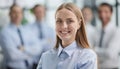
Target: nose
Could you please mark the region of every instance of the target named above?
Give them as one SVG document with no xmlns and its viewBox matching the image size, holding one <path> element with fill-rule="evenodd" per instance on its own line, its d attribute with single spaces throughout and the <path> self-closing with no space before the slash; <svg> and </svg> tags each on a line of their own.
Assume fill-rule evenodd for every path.
<svg viewBox="0 0 120 69">
<path fill-rule="evenodd" d="M 68 26 L 66 22 L 64 22 L 62 27 L 65 28 L 69 27 Z"/>
</svg>

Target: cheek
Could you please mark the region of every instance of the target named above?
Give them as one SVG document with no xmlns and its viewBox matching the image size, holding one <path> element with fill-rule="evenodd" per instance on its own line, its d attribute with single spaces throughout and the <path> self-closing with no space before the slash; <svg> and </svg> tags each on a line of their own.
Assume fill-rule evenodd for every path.
<svg viewBox="0 0 120 69">
<path fill-rule="evenodd" d="M 77 32 L 78 28 L 79 27 L 75 27 L 74 29 L 75 33 Z"/>
<path fill-rule="evenodd" d="M 73 25 L 69 28 L 74 32 L 71 33 L 75 34 L 76 33 L 78 29 L 78 25 Z"/>
<path fill-rule="evenodd" d="M 16 18 L 16 15 L 14 14 L 12 14 L 11 17 Z"/>
<path fill-rule="evenodd" d="M 19 16 L 22 20 L 23 15 L 21 14 Z"/>
<path fill-rule="evenodd" d="M 57 33 L 59 32 L 60 28 L 60 26 L 58 25 L 56 25 L 55 30 Z"/>
<path fill-rule="evenodd" d="M 112 14 L 108 13 L 106 14 L 107 18 L 110 18 L 112 16 L 110 15 Z"/>
</svg>

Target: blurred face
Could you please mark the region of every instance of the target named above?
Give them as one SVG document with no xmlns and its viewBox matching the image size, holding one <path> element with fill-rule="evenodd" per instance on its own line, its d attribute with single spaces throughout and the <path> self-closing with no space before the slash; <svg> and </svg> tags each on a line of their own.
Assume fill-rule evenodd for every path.
<svg viewBox="0 0 120 69">
<path fill-rule="evenodd" d="M 21 23 L 23 15 L 22 12 L 23 14 L 22 10 L 23 9 L 17 6 L 13 7 L 13 8 L 10 12 L 10 16 L 11 22 L 12 22 L 18 25 Z"/>
<path fill-rule="evenodd" d="M 99 17 L 103 24 L 105 24 L 109 23 L 110 19 L 111 19 L 112 13 L 109 7 L 107 6 L 102 6 L 100 7 L 99 8 Z"/>
<path fill-rule="evenodd" d="M 45 11 L 44 7 L 39 6 L 34 9 L 34 14 L 37 20 L 42 20 L 43 19 L 45 15 Z"/>
<path fill-rule="evenodd" d="M 78 20 L 75 14 L 72 12 L 64 8 L 60 10 L 56 13 L 56 32 L 58 36 L 62 41 L 67 42 L 74 40 L 75 40 L 76 33 L 77 31 L 80 27 Z"/>
<path fill-rule="evenodd" d="M 89 8 L 84 8 L 82 12 L 83 12 L 83 17 L 84 15 L 85 22 L 91 22 L 93 17 L 92 10 Z"/>
</svg>

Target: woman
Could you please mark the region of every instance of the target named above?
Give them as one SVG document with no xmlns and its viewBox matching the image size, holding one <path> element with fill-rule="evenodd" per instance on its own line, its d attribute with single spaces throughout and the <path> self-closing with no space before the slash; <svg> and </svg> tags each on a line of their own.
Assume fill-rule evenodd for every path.
<svg viewBox="0 0 120 69">
<path fill-rule="evenodd" d="M 83 17 L 81 13 L 81 12 L 78 7 L 71 3 L 65 3 L 61 5 L 57 10 L 55 16 L 56 22 L 56 26 L 57 40 L 55 48 L 43 54 L 40 61 L 38 66 L 37 69 L 97 69 L 97 58 L 95 53 L 90 49 L 86 36 L 85 30 Z"/>
</svg>

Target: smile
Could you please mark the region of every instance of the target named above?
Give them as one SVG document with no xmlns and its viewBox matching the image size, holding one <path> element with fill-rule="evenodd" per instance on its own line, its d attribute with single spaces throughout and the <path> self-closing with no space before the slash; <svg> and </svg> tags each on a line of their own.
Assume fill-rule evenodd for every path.
<svg viewBox="0 0 120 69">
<path fill-rule="evenodd" d="M 60 31 L 61 34 L 67 34 L 71 32 L 72 31 Z"/>
</svg>

